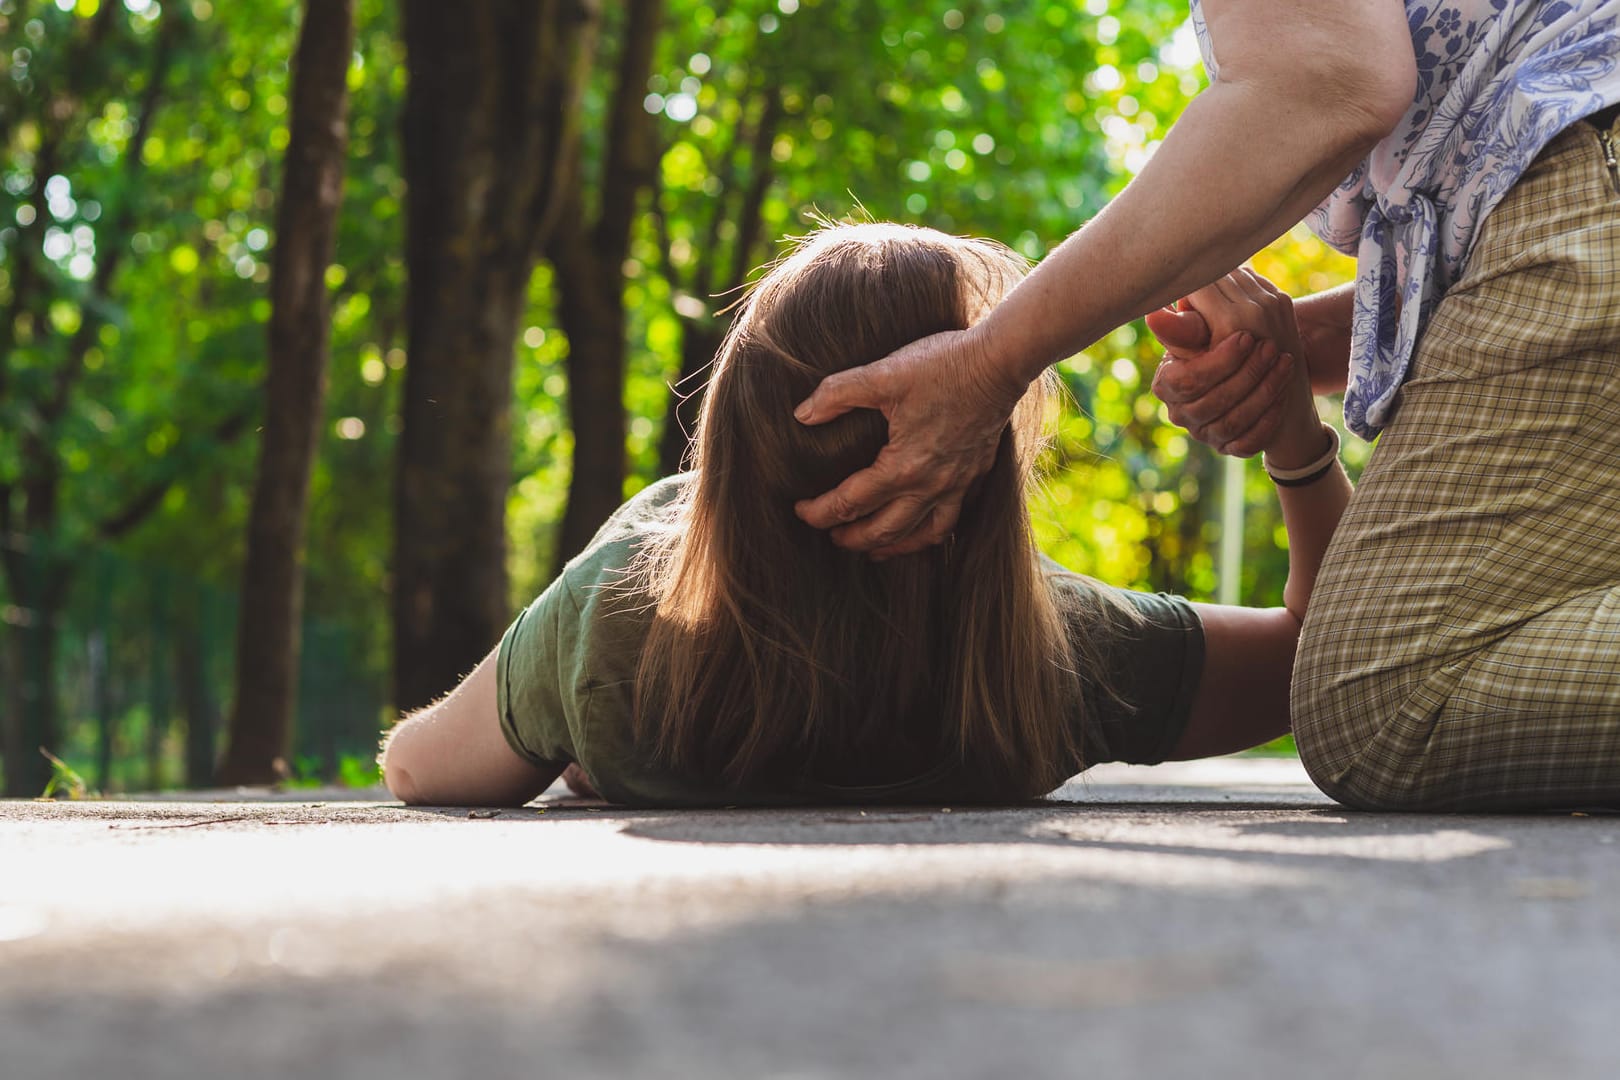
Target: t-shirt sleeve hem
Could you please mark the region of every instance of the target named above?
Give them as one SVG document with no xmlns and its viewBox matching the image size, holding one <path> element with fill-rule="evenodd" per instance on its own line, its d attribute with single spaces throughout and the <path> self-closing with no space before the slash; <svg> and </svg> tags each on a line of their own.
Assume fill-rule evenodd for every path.
<svg viewBox="0 0 1620 1080">
<path fill-rule="evenodd" d="M 1186 632 L 1183 638 L 1184 645 L 1174 699 L 1168 711 L 1160 742 L 1141 764 L 1159 764 L 1166 760 L 1185 732 L 1200 687 L 1205 659 L 1204 628 L 1195 608 L 1183 598 L 1166 595 L 1166 599 L 1171 600 Z"/>
<path fill-rule="evenodd" d="M 532 616 L 533 606 L 523 609 L 504 633 L 497 654 L 497 705 L 500 729 L 509 747 L 524 760 L 539 767 L 556 767 L 568 763 L 554 761 L 534 752 L 523 742 L 514 717 L 512 706 L 511 670 L 510 655 L 525 620 Z"/>
</svg>

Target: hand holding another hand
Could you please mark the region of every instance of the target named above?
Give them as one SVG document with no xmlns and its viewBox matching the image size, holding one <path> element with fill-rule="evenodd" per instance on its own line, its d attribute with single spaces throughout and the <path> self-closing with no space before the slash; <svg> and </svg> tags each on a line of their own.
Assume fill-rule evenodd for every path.
<svg viewBox="0 0 1620 1080">
<path fill-rule="evenodd" d="M 1147 324 L 1168 350 L 1153 380 L 1153 391 L 1166 403 L 1171 420 L 1220 453 L 1244 457 L 1263 451 L 1281 466 L 1300 453 L 1307 462 L 1321 453 L 1321 427 L 1310 388 L 1304 351 L 1289 297 L 1269 281 L 1250 270 L 1240 269 L 1186 298 L 1178 307 L 1148 314 Z"/>
</svg>

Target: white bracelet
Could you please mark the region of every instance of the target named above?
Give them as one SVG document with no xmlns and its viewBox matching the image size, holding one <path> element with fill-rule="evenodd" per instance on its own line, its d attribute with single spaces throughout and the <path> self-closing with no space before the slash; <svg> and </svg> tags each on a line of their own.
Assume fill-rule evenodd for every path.
<svg viewBox="0 0 1620 1080">
<path fill-rule="evenodd" d="M 1337 461 L 1341 445 L 1339 433 L 1331 425 L 1323 424 L 1322 428 L 1329 436 L 1329 446 L 1319 458 L 1304 466 L 1286 469 L 1274 467 L 1264 454 L 1263 463 L 1270 478 L 1280 486 L 1304 486 L 1312 483 L 1326 475 Z"/>
</svg>

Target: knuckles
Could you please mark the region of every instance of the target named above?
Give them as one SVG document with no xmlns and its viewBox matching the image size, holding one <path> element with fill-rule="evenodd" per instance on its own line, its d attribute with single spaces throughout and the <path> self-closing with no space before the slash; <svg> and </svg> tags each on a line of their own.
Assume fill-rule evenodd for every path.
<svg viewBox="0 0 1620 1080">
<path fill-rule="evenodd" d="M 897 545 L 902 540 L 911 535 L 911 529 L 897 524 L 873 525 L 865 534 L 865 539 L 873 548 L 885 548 Z"/>
<path fill-rule="evenodd" d="M 860 511 L 848 497 L 835 492 L 829 500 L 827 510 L 837 522 L 847 523 L 855 520 L 861 516 Z"/>
</svg>

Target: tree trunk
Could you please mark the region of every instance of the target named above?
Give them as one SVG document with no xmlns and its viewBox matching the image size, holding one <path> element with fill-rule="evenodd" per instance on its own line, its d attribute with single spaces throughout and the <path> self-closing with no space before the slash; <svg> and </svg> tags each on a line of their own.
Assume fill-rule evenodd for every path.
<svg viewBox="0 0 1620 1080">
<path fill-rule="evenodd" d="M 172 720 L 172 677 L 168 661 L 172 630 L 168 600 L 173 587 L 171 574 L 160 570 L 152 577 L 152 596 L 147 630 L 148 646 L 146 773 L 145 788 L 150 791 L 160 791 L 164 785 L 163 757 L 165 744 Z"/>
<path fill-rule="evenodd" d="M 181 713 L 185 723 L 185 786 L 194 789 L 212 786 L 214 782 L 215 738 L 219 723 L 219 706 L 208 684 L 206 596 L 194 586 L 182 599 L 174 640 L 174 669 Z"/>
<path fill-rule="evenodd" d="M 6 630 L 0 637 L 0 792 L 8 792 L 6 781 L 11 775 L 11 754 L 13 750 L 13 729 L 23 713 L 23 665 L 18 656 L 19 643 L 13 620 L 18 619 L 18 609 L 9 598 L 0 608 L 6 618 L 0 621 L 0 630 Z"/>
<path fill-rule="evenodd" d="M 558 238 L 571 249 L 556 256 L 559 320 L 570 344 L 566 362 L 569 385 L 568 408 L 573 439 L 573 459 L 568 499 L 556 548 L 556 572 L 585 546 L 622 501 L 625 476 L 627 423 L 623 403 L 626 363 L 623 255 L 587 249 L 585 238 L 571 239 L 566 231 Z"/>
<path fill-rule="evenodd" d="M 584 176 L 577 166 L 566 187 L 567 201 L 548 253 L 557 269 L 560 320 L 568 340 L 569 412 L 575 444 L 568 502 L 557 543 L 556 570 L 583 548 L 624 497 L 626 425 L 623 398 L 626 358 L 623 266 L 628 255 L 638 199 L 655 175 L 658 157 L 653 121 L 643 104 L 662 15 L 663 0 L 628 0 L 605 149 L 600 161 L 599 198 L 594 220 L 587 219 Z"/>
<path fill-rule="evenodd" d="M 15 601 L 11 629 L 18 664 L 18 712 L 5 728 L 3 748 L 5 771 L 3 792 L 6 797 L 31 797 L 41 795 L 51 776 L 51 766 L 40 750 L 58 751 L 59 730 L 56 685 L 56 662 L 59 649 L 58 631 L 67 582 L 66 573 L 54 564 L 52 554 L 38 549 L 44 545 L 36 539 L 36 546 L 23 553 L 20 579 L 12 582 Z"/>
<path fill-rule="evenodd" d="M 4 550 L 4 563 L 14 607 L 11 619 L 18 663 L 19 708 L 5 728 L 0 748 L 5 766 L 3 793 L 9 797 L 39 796 L 51 776 L 50 764 L 40 752 L 42 748 L 56 752 L 59 734 L 56 665 L 60 619 L 70 581 L 69 569 L 58 549 L 58 519 L 59 465 L 50 447 L 30 432 L 22 439 L 23 507 L 21 541 Z"/>
<path fill-rule="evenodd" d="M 236 697 L 230 720 L 228 747 L 217 779 L 227 785 L 274 782 L 285 773 L 284 759 L 295 708 L 304 576 L 303 566 L 309 480 L 320 432 L 329 349 L 330 311 L 325 276 L 332 257 L 347 145 L 347 73 L 353 42 L 352 0 L 307 0 L 293 76 L 292 111 L 272 267 L 266 419 L 250 520 L 237 645 Z"/>
<path fill-rule="evenodd" d="M 24 624 L 13 627 L 16 650 L 21 659 L 20 686 L 21 710 L 16 722 L 9 727 L 4 752 L 6 768 L 4 795 L 12 798 L 40 796 L 51 778 L 51 765 L 40 752 L 41 748 L 53 749 L 57 740 L 58 706 L 55 688 L 57 636 L 49 621 L 57 614 L 36 606 L 29 611 Z"/>
<path fill-rule="evenodd" d="M 165 787 L 164 750 L 171 724 L 171 698 L 166 663 L 168 641 L 157 641 L 153 643 L 154 652 L 150 659 L 147 738 L 146 743 L 146 776 L 144 787 L 149 791 L 160 791 Z"/>
<path fill-rule="evenodd" d="M 505 561 L 505 506 L 510 480 L 510 411 L 516 339 L 534 263 L 559 211 L 560 180 L 568 175 L 577 151 L 579 97 L 594 54 L 598 15 L 595 0 L 492 0 L 464 7 L 433 0 L 402 0 L 409 80 L 403 119 L 407 181 L 408 347 L 396 489 L 393 594 L 395 707 L 409 711 L 450 690 L 477 662 L 501 633 L 509 613 Z"/>
</svg>

